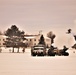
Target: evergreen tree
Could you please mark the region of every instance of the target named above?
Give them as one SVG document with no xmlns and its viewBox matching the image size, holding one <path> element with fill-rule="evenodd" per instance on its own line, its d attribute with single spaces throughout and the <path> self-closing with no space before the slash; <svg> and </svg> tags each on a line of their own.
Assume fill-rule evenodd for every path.
<svg viewBox="0 0 76 75">
<path fill-rule="evenodd" d="M 13 47 L 13 51 L 11 52 L 14 52 L 14 48 L 18 48 L 18 53 L 19 51 L 20 46 L 21 47 L 25 47 L 26 45 L 26 44 L 22 42 L 27 39 L 24 38 L 24 31 L 20 31 L 17 27 L 16 25 L 12 25 L 10 29 L 9 27 L 6 32 L 5 30 L 5 35 L 8 36 L 7 40 L 5 41 L 6 47 Z"/>
<path fill-rule="evenodd" d="M 43 35 L 41 35 L 39 42 L 39 44 L 41 44 L 45 45 L 45 40 Z"/>
</svg>

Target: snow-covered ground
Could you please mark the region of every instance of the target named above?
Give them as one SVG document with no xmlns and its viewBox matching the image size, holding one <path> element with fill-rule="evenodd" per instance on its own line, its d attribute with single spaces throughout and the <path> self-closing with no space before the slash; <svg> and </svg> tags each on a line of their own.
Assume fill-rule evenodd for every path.
<svg viewBox="0 0 76 75">
<path fill-rule="evenodd" d="M 67 51 L 71 54 L 68 56 L 59 56 L 51 57 L 49 56 L 39 57 L 35 56 L 37 57 L 32 57 L 30 53 L 30 49 L 26 49 L 26 52 L 24 53 L 9 53 L 9 50 L 5 49 L 4 48 L 1 54 L 0 52 L 0 75 L 76 75 L 76 53 L 73 53 L 73 50 L 71 50 Z"/>
</svg>

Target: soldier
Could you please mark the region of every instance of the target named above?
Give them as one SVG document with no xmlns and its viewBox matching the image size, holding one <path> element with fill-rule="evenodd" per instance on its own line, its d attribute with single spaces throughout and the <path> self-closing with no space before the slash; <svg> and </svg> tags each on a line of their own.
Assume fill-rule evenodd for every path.
<svg viewBox="0 0 76 75">
<path fill-rule="evenodd" d="M 68 49 L 64 44 L 63 48 L 63 52 L 67 51 Z"/>
<path fill-rule="evenodd" d="M 25 50 L 25 46 L 22 51 L 24 54 Z"/>
<path fill-rule="evenodd" d="M 58 48 L 51 45 L 50 49 L 48 51 L 48 55 L 51 56 L 55 56 L 54 48 L 55 49 L 56 49 Z"/>
<path fill-rule="evenodd" d="M 70 54 L 67 52 L 65 52 L 69 49 L 65 46 L 63 46 L 63 50 L 62 50 L 61 54 L 65 56 L 68 56 Z"/>
</svg>

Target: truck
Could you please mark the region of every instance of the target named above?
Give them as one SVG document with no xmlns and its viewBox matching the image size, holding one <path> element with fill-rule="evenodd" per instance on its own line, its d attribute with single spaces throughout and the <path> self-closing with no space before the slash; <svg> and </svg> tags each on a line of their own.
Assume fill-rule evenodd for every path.
<svg viewBox="0 0 76 75">
<path fill-rule="evenodd" d="M 46 54 L 46 49 L 45 45 L 40 44 L 33 46 L 31 49 L 31 55 L 34 56 L 45 56 Z"/>
</svg>

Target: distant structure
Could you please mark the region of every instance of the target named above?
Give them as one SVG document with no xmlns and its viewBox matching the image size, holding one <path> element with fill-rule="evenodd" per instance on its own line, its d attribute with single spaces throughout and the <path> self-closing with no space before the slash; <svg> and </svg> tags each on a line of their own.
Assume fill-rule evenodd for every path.
<svg viewBox="0 0 76 75">
<path fill-rule="evenodd" d="M 42 35 L 39 34 L 37 35 L 25 35 L 26 40 L 27 38 L 28 47 L 31 47 L 38 44 L 39 42 L 40 36 Z M 45 41 L 46 45 L 50 46 L 51 43 L 50 40 L 51 42 L 50 38 L 44 36 Z"/>
<path fill-rule="evenodd" d="M 37 35 L 25 35 L 25 38 L 28 39 L 24 42 L 28 44 L 28 47 L 31 47 L 38 44 L 41 36 L 41 33 Z M 6 47 L 5 42 L 7 40 L 7 36 L 3 35 L 0 35 L 0 47 Z M 44 36 L 46 45 L 50 46 L 51 42 L 50 43 L 51 39 L 49 38 Z"/>
</svg>

